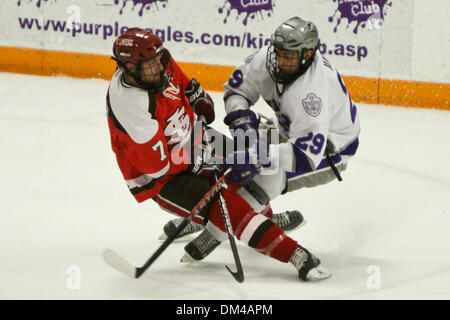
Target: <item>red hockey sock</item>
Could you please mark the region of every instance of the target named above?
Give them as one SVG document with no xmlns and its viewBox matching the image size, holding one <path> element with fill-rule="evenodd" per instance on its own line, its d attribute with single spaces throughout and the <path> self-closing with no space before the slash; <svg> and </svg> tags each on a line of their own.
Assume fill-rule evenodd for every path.
<svg viewBox="0 0 450 320">
<path fill-rule="evenodd" d="M 260 213 L 264 215 L 269 219 L 273 219 L 272 218 L 274 214 L 272 209 L 270 205 L 270 203 L 269 203 L 266 208 L 263 212 Z"/>
<path fill-rule="evenodd" d="M 251 247 L 256 249 L 260 252 L 271 257 L 283 262 L 288 262 L 297 245 L 296 241 L 286 235 L 282 230 L 263 214 L 258 214 L 254 212 L 249 204 L 241 197 L 236 193 L 237 187 L 230 186 L 222 191 L 224 196 L 234 234 L 237 238 Z M 209 220 L 216 226 L 225 231 L 224 221 L 219 206 L 219 201 L 215 201 L 211 209 L 209 216 Z"/>
</svg>

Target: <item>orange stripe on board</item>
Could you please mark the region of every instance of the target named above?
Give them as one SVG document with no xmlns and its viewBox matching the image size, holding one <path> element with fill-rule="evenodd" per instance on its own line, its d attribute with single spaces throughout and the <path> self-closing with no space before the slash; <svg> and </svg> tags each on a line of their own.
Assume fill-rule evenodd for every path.
<svg viewBox="0 0 450 320">
<path fill-rule="evenodd" d="M 8 47 L 0 47 L 0 71 L 42 75 L 63 75 L 80 78 L 98 78 L 109 80 L 114 72 L 116 64 L 109 56 L 92 54 L 79 53 Z M 450 83 L 433 83 L 413 81 L 379 79 L 350 76 L 343 76 L 344 80 L 352 99 L 356 102 L 427 108 L 450 110 Z M 222 91 L 222 85 L 230 76 L 234 68 L 233 66 L 225 66 L 179 62 L 180 66 L 189 77 L 196 77 L 205 89 L 215 91 Z"/>
<path fill-rule="evenodd" d="M 343 76 L 343 79 L 351 97 L 354 102 L 360 102 L 374 104 L 379 104 L 378 87 L 378 79 L 372 78 L 366 78 L 351 76 Z"/>
<path fill-rule="evenodd" d="M 379 92 L 380 99 L 379 104 L 385 104 L 403 106 L 410 106 L 441 109 L 446 110 L 450 110 L 450 84 L 445 84 L 422 82 L 395 80 L 380 79 Z"/>
<path fill-rule="evenodd" d="M 223 91 L 222 85 L 227 81 L 234 69 L 234 67 L 230 66 L 225 66 L 211 65 L 195 63 L 188 63 L 178 62 L 179 65 L 188 77 L 195 77 L 202 85 L 205 89 L 215 91 Z"/>
</svg>

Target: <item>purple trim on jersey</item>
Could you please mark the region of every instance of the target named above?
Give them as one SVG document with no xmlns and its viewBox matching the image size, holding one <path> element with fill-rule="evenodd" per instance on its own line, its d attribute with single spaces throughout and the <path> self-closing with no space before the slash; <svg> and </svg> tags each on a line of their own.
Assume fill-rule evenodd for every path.
<svg viewBox="0 0 450 320">
<path fill-rule="evenodd" d="M 312 172 L 313 170 L 305 153 L 295 146 L 293 147 L 296 164 L 295 172 L 286 172 L 288 179 L 308 173 Z M 323 158 L 315 170 L 320 170 L 330 166 L 326 158 Z M 340 154 L 337 154 L 330 157 L 331 161 L 335 164 L 341 163 L 342 158 Z"/>
<path fill-rule="evenodd" d="M 265 101 L 275 112 L 279 112 L 280 110 L 280 105 L 274 100 L 265 100 Z"/>
<path fill-rule="evenodd" d="M 294 145 L 293 148 L 294 155 L 295 159 L 295 175 L 300 174 L 302 174 L 313 171 L 313 170 L 305 153 L 298 148 L 298 147 Z"/>
<path fill-rule="evenodd" d="M 281 92 L 279 89 L 279 85 L 278 83 L 275 83 L 276 90 L 279 97 L 281 97 L 283 94 L 285 90 L 285 86 L 282 84 L 280 84 L 281 86 Z"/>
<path fill-rule="evenodd" d="M 322 57 L 322 58 L 324 66 L 328 67 L 330 70 L 334 70 L 333 69 L 330 62 L 323 56 Z"/>
<path fill-rule="evenodd" d="M 350 144 L 343 150 L 338 154 L 344 155 L 348 155 L 351 156 L 355 155 L 359 145 L 359 140 L 357 137 L 355 141 L 354 141 Z"/>
<path fill-rule="evenodd" d="M 330 166 L 326 158 L 321 161 L 316 169 L 317 170 L 323 169 Z M 338 164 L 340 161 L 341 163 L 342 158 L 340 154 L 335 154 L 337 155 L 330 156 L 331 161 L 335 164 Z"/>
</svg>

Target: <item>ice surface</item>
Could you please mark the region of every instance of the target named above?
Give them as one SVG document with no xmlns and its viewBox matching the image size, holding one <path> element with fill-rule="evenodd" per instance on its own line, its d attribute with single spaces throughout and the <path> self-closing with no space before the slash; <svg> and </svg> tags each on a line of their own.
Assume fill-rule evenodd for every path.
<svg viewBox="0 0 450 320">
<path fill-rule="evenodd" d="M 233 258 L 227 242 L 223 244 L 202 263 L 179 264 L 187 240 L 180 240 L 171 245 L 139 280 L 132 280 L 113 270 L 102 261 L 101 252 L 106 248 L 113 248 L 133 264 L 142 265 L 161 243 L 158 239 L 164 223 L 172 217 L 150 201 L 137 204 L 127 189 L 111 151 L 105 113 L 105 98 L 108 82 L 94 79 L 86 80 L 57 77 L 42 77 L 0 73 L 0 299 L 7 299 L 337 299 L 450 299 L 450 112 L 444 111 L 357 104 L 362 126 L 359 151 L 343 175 L 344 181 L 286 194 L 272 203 L 274 210 L 299 209 L 308 221 L 307 225 L 290 235 L 320 258 L 334 276 L 320 283 L 304 283 L 299 280 L 293 267 L 264 256 L 237 242 L 246 277 L 244 284 L 235 282 L 224 266 L 233 266 Z M 221 93 L 212 92 L 218 114 L 215 127 L 222 131 L 226 129 L 221 121 L 224 113 Z M 372 270 L 380 271 L 381 289 L 370 289 L 367 285 L 373 278 Z M 72 289 L 74 276 L 73 270 L 80 270 L 80 289 Z M 271 114 L 269 108 L 260 100 L 254 108 L 261 112 Z"/>
</svg>

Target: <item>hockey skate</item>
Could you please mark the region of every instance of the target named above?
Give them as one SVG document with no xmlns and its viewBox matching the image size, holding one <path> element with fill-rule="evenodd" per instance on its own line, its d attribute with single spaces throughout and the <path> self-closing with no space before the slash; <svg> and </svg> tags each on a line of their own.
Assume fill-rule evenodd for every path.
<svg viewBox="0 0 450 320">
<path fill-rule="evenodd" d="M 205 229 L 198 237 L 188 243 L 185 247 L 185 253 L 180 261 L 185 262 L 200 261 L 207 257 L 221 242 L 214 238 L 212 234 Z M 287 211 L 278 214 L 274 214 L 271 220 L 280 227 L 283 231 L 287 232 L 294 231 L 302 226 L 307 223 L 300 212 L 296 210 L 291 211 Z"/>
<path fill-rule="evenodd" d="M 168 238 L 170 236 L 174 234 L 177 228 L 181 223 L 184 219 L 182 218 L 179 218 L 171 220 L 164 225 L 163 229 L 164 233 L 160 235 L 159 240 L 164 240 Z M 176 236 L 175 240 L 183 237 L 189 234 L 195 233 L 201 231 L 204 227 L 204 226 L 194 223 L 195 222 L 191 222 Z"/>
<path fill-rule="evenodd" d="M 278 214 L 274 214 L 271 220 L 281 228 L 284 232 L 290 232 L 295 230 L 301 227 L 306 224 L 306 221 L 302 215 L 298 210 L 294 210 L 290 211 L 286 211 Z M 183 218 L 178 218 L 169 221 L 164 225 L 163 229 L 164 233 L 159 236 L 159 240 L 163 240 L 167 239 L 170 235 L 174 234 L 177 227 L 183 220 Z M 175 239 L 179 239 L 187 235 L 195 233 L 200 231 L 205 227 L 194 222 L 190 222 L 180 233 Z"/>
<path fill-rule="evenodd" d="M 326 279 L 331 277 L 331 273 L 321 264 L 320 260 L 313 255 L 307 250 L 299 245 L 298 246 L 292 255 L 290 261 L 296 268 L 298 272 L 298 276 L 301 280 L 306 281 L 317 281 Z"/>
<path fill-rule="evenodd" d="M 301 213 L 297 210 L 293 210 L 291 211 L 286 211 L 278 214 L 274 214 L 271 220 L 283 230 L 283 231 L 288 233 L 293 231 L 305 225 L 306 221 Z"/>
<path fill-rule="evenodd" d="M 222 243 L 215 239 L 215 237 L 209 232 L 207 228 L 205 228 L 200 235 L 193 240 L 188 243 L 185 247 L 185 253 L 179 262 L 187 262 L 198 261 L 202 260 L 212 252 L 216 248 Z"/>
</svg>

